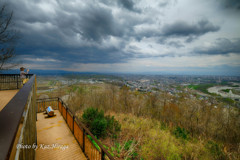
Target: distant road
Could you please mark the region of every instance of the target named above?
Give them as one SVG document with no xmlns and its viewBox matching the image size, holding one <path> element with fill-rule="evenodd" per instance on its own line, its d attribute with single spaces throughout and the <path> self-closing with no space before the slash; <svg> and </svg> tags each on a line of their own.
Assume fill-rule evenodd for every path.
<svg viewBox="0 0 240 160">
<path fill-rule="evenodd" d="M 209 94 L 206 94 L 202 92 L 195 90 L 195 92 L 199 95 L 207 97 L 211 97 L 210 96 Z"/>
</svg>

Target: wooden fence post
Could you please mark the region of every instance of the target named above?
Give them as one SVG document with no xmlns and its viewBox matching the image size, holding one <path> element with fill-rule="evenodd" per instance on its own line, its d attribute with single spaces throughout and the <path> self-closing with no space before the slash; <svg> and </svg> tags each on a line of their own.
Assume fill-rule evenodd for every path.
<svg viewBox="0 0 240 160">
<path fill-rule="evenodd" d="M 68 108 L 66 106 L 66 123 L 67 121 L 67 116 Z"/>
<path fill-rule="evenodd" d="M 18 82 L 18 75 L 17 78 L 17 89 L 19 89 Z"/>
<path fill-rule="evenodd" d="M 83 127 L 83 151 L 85 154 L 85 129 Z"/>
<path fill-rule="evenodd" d="M 104 154 L 105 156 L 103 149 L 101 149 L 101 160 L 104 160 Z"/>
<path fill-rule="evenodd" d="M 73 130 L 72 131 L 74 136 L 74 122 L 75 116 L 73 116 Z"/>
</svg>

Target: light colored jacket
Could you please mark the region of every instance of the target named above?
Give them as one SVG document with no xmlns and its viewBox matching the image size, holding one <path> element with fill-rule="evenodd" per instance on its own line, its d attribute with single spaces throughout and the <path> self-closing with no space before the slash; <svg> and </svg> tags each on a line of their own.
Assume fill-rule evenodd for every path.
<svg viewBox="0 0 240 160">
<path fill-rule="evenodd" d="M 20 72 L 20 78 L 22 79 L 26 79 L 26 74 L 29 74 L 27 72 L 21 71 Z"/>
</svg>

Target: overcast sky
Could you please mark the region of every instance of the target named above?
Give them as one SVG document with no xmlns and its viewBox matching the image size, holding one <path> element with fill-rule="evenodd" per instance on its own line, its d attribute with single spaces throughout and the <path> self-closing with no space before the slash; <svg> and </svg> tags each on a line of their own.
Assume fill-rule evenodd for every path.
<svg viewBox="0 0 240 160">
<path fill-rule="evenodd" d="M 15 26 L 19 31 L 22 38 L 19 41 L 16 52 L 23 65 L 33 69 L 57 69 L 74 71 L 93 72 L 151 73 L 168 73 L 209 74 L 226 74 L 240 75 L 240 0 L 11 0 L 7 2 L 9 6 L 14 12 L 14 18 Z"/>
</svg>

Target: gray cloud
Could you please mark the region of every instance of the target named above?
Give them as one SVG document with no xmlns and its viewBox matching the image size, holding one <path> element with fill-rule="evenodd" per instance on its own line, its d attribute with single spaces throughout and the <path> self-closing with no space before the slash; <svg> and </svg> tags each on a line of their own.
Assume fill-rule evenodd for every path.
<svg viewBox="0 0 240 160">
<path fill-rule="evenodd" d="M 124 7 L 129 10 L 133 10 L 134 8 L 134 4 L 132 0 L 118 0 L 118 3 L 122 5 Z"/>
<path fill-rule="evenodd" d="M 83 6 L 72 6 L 66 5 L 60 0 L 53 9 L 53 13 L 48 14 L 37 7 L 36 3 L 24 3 L 18 4 L 14 1 L 11 1 L 15 11 L 19 14 L 16 15 L 17 20 L 17 24 L 21 29 L 24 36 L 19 44 L 18 54 L 26 54 L 28 55 L 35 54 L 40 57 L 49 57 L 49 53 L 53 54 L 52 57 L 58 59 L 62 56 L 66 60 L 84 63 L 114 63 L 126 61 L 134 56 L 131 53 L 126 53 L 121 50 L 124 46 L 127 40 L 132 36 L 134 36 L 133 31 L 133 26 L 142 22 L 145 19 L 134 19 L 134 16 L 122 15 L 118 16 L 121 18 L 121 23 L 113 16 L 111 7 L 101 6 L 97 3 L 93 5 L 92 3 L 87 3 Z M 118 47 L 114 47 L 111 43 L 106 47 L 102 47 L 104 40 L 108 41 L 110 37 L 117 37 L 121 38 L 123 42 Z M 114 5 L 107 1 L 105 3 L 110 5 Z M 34 9 L 34 12 L 31 10 Z M 128 18 L 124 17 L 128 16 Z M 52 51 L 54 52 L 47 52 Z"/>
<path fill-rule="evenodd" d="M 107 10 L 102 8 L 98 8 L 91 6 L 91 7 L 85 10 L 81 16 L 78 22 L 76 22 L 74 27 L 75 31 L 79 32 L 83 37 L 89 40 L 99 41 L 107 36 L 111 35 L 114 36 L 118 36 L 121 34 L 122 34 L 121 28 L 117 28 L 119 27 L 114 20 L 113 16 L 112 15 L 111 10 Z"/>
<path fill-rule="evenodd" d="M 240 38 L 235 39 L 231 40 L 230 40 L 226 38 L 220 38 L 216 40 L 211 46 L 207 47 L 198 47 L 194 49 L 194 53 L 203 54 L 212 55 L 216 55 L 220 54 L 222 55 L 226 55 L 230 53 L 240 54 Z"/>
<path fill-rule="evenodd" d="M 167 44 L 176 48 L 180 48 L 185 46 L 181 43 L 182 42 L 177 41 L 171 41 Z"/>
<path fill-rule="evenodd" d="M 158 42 L 162 44 L 167 44 L 164 42 L 168 39 L 175 38 L 185 38 L 185 42 L 188 43 L 192 42 L 192 41 L 197 39 L 198 37 L 208 33 L 211 32 L 216 32 L 220 30 L 220 26 L 213 25 L 209 20 L 206 19 L 202 20 L 201 20 L 194 24 L 190 24 L 186 21 L 177 21 L 171 24 L 164 24 L 162 28 L 156 29 L 147 29 L 143 30 L 134 37 L 138 40 L 140 40 L 145 37 L 156 37 L 158 38 Z"/>
<path fill-rule="evenodd" d="M 184 21 L 179 21 L 175 22 L 172 24 L 165 24 L 163 27 L 162 31 L 164 36 L 174 36 L 178 37 L 193 36 L 199 36 L 205 34 L 209 32 L 215 32 L 219 30 L 221 28 L 218 26 L 216 26 L 212 24 L 212 23 L 207 20 L 202 20 L 194 24 L 190 24 Z"/>
<path fill-rule="evenodd" d="M 172 47 L 177 48 L 181 48 L 186 46 L 180 41 L 178 40 L 168 40 L 168 38 L 164 37 L 160 37 L 162 38 L 159 38 L 157 42 L 162 45 L 163 45 L 167 46 L 171 48 Z M 173 56 L 172 54 L 171 56 Z"/>
<path fill-rule="evenodd" d="M 219 0 L 218 2 L 226 9 L 232 9 L 240 11 L 240 1 L 238 0 Z"/>
<path fill-rule="evenodd" d="M 88 4 L 84 7 L 78 10 L 72 11 L 68 11 L 69 14 L 65 15 L 64 12 L 60 11 L 54 19 L 56 23 L 55 25 L 59 27 L 62 27 L 58 29 L 65 30 L 62 28 L 66 28 L 66 36 L 68 36 L 70 31 L 73 35 L 79 34 L 81 35 L 80 39 L 91 41 L 101 42 L 104 39 L 109 37 L 107 36 L 117 36 L 117 37 L 122 35 L 124 31 L 124 28 L 114 18 L 112 14 L 112 10 L 108 8 L 101 7 L 97 5 L 92 5 L 92 3 Z"/>
<path fill-rule="evenodd" d="M 79 9 L 77 9 L 73 6 L 69 6 L 58 3 L 54 11 L 54 14 L 49 14 L 48 17 L 41 10 L 31 3 L 27 6 L 25 2 L 16 7 L 15 12 L 20 13 L 16 15 L 17 20 L 17 24 L 21 29 L 21 31 L 24 35 L 18 45 L 18 54 L 26 54 L 30 56 L 34 54 L 39 57 L 51 57 L 61 60 L 61 56 L 65 60 L 74 61 L 84 63 L 112 63 L 121 62 L 127 59 L 123 52 L 109 44 L 109 46 L 103 47 L 101 45 L 103 40 L 107 40 L 111 36 L 120 37 L 125 29 L 115 20 L 110 9 L 98 6 L 99 5 L 86 4 L 86 6 Z M 36 10 L 32 14 L 26 14 L 32 12 L 31 7 Z M 18 5 L 14 3 L 11 5 L 15 6 Z M 25 12 L 21 11 L 25 10 Z"/>
<path fill-rule="evenodd" d="M 159 5 L 161 7 L 165 7 L 170 3 L 167 1 L 163 1 L 165 2 L 160 2 Z"/>
<path fill-rule="evenodd" d="M 135 7 L 135 4 L 133 0 L 117 0 L 118 5 L 119 5 L 125 8 L 130 11 L 134 12 L 141 13 L 141 9 Z"/>
<path fill-rule="evenodd" d="M 128 59 L 134 57 L 134 55 L 129 53 L 125 53 L 118 49 L 119 48 L 110 47 L 105 49 L 101 49 L 96 47 L 86 47 L 70 48 L 72 49 L 66 48 L 44 48 L 42 47 L 31 49 L 26 50 L 25 48 L 21 48 L 19 47 L 17 51 L 21 55 L 25 55 L 25 57 L 30 58 L 37 58 L 35 57 L 42 58 L 46 58 L 55 59 L 62 62 L 71 63 L 99 63 L 103 64 L 110 63 L 115 63 L 124 62 Z"/>
<path fill-rule="evenodd" d="M 162 8 L 172 4 L 176 4 L 177 0 L 161 0 L 163 1 L 159 2 L 159 7 L 161 7 Z"/>
<path fill-rule="evenodd" d="M 62 5 L 60 1 L 52 11 L 55 13 L 47 13 L 37 7 L 39 5 L 23 3 L 19 5 L 12 2 L 15 7 L 15 12 L 17 12 L 16 18 L 18 23 L 18 25 L 22 25 L 22 28 L 28 28 L 32 30 L 38 25 L 41 27 L 44 27 L 44 25 L 51 25 L 55 28 L 55 33 L 59 35 L 59 33 L 67 37 L 70 36 L 76 36 L 76 34 L 80 34 L 83 39 L 94 41 L 100 41 L 110 35 L 115 36 L 120 36 L 124 28 L 119 24 L 117 22 L 113 17 L 111 9 L 105 8 L 98 5 L 94 5 L 90 3 L 86 3 L 86 5 L 79 8 L 76 6 L 68 6 L 63 4 Z M 41 31 L 40 30 L 41 34 L 50 30 L 49 28 L 44 28 L 46 29 Z M 33 25 L 29 27 L 29 24 Z M 22 32 L 26 32 L 25 30 Z"/>
<path fill-rule="evenodd" d="M 135 3 L 134 0 L 118 0 L 114 1 L 110 0 L 100 0 L 100 2 L 106 5 L 111 6 L 115 6 L 116 8 L 116 6 L 124 8 L 130 11 L 137 12 L 141 12 L 141 11 L 140 9 L 135 7 Z M 97 1 L 96 1 L 97 3 L 99 2 Z"/>
</svg>

